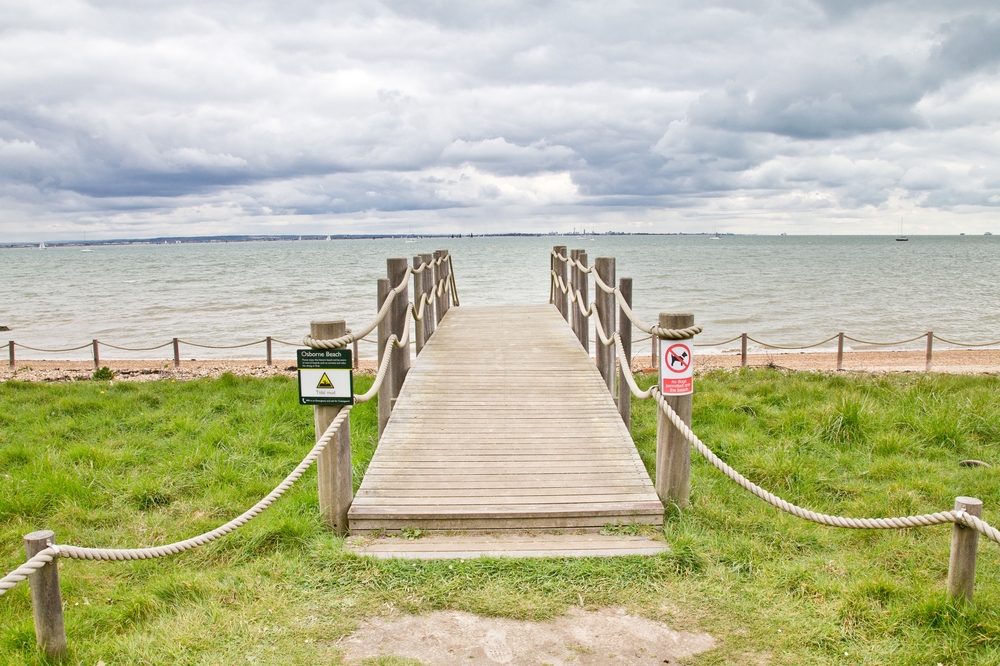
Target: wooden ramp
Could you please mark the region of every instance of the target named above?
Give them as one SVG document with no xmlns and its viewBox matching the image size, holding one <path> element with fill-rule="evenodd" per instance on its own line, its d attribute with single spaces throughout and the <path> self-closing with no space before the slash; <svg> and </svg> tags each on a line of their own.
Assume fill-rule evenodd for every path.
<svg viewBox="0 0 1000 666">
<path fill-rule="evenodd" d="M 544 306 L 452 307 L 410 370 L 385 431 L 348 514 L 353 534 L 418 528 L 427 530 L 598 529 L 609 523 L 662 524 L 663 507 L 598 370 L 554 307 Z"/>
</svg>

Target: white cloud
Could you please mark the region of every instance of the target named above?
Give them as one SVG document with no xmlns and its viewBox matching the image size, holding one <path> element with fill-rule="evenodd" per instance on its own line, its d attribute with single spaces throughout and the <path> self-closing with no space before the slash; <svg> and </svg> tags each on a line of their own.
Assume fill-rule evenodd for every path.
<svg viewBox="0 0 1000 666">
<path fill-rule="evenodd" d="M 361 214 L 367 231 L 390 230 L 405 217 L 431 230 L 479 223 L 476 211 L 488 211 L 498 230 L 529 225 L 564 229 L 590 221 L 662 231 L 706 228 L 703 220 L 726 214 L 732 231 L 780 230 L 855 231 L 872 216 L 920 209 L 925 228 L 947 231 L 957 215 L 988 220 L 1000 197 L 1000 9 L 984 3 L 839 2 L 665 3 L 406 3 L 365 1 L 360 3 L 1 3 L 0 17 L 0 240 L 31 239 L 38 225 L 101 225 L 107 235 L 166 234 L 182 228 L 297 232 L 315 225 L 356 227 Z"/>
</svg>

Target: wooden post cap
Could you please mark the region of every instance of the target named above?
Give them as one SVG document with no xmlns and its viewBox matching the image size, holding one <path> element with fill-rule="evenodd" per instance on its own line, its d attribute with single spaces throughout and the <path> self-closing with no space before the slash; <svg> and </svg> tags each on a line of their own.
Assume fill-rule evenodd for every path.
<svg viewBox="0 0 1000 666">
<path fill-rule="evenodd" d="M 53 530 L 40 530 L 28 534 L 24 536 L 24 541 L 35 543 L 44 542 L 46 546 L 51 544 L 55 534 Z"/>
<path fill-rule="evenodd" d="M 962 496 L 955 498 L 954 510 L 961 510 L 976 517 L 981 517 L 982 513 L 982 501 L 976 498 Z"/>
</svg>

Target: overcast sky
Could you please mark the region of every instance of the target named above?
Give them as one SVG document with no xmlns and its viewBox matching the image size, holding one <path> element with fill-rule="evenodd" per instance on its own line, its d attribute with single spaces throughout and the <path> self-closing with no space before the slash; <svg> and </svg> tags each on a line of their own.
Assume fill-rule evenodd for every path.
<svg viewBox="0 0 1000 666">
<path fill-rule="evenodd" d="M 896 234 L 902 219 L 906 233 L 1000 233 L 1000 5 L 996 2 L 866 2 L 862 0 L 764 2 L 364 2 L 95 2 L 0 2 L 0 241 L 76 238 L 240 233 L 463 232 L 605 230 Z"/>
</svg>

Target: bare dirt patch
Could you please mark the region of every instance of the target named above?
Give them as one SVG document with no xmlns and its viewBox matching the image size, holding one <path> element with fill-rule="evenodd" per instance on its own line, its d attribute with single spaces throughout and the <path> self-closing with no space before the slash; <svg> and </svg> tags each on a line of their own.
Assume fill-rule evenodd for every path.
<svg viewBox="0 0 1000 666">
<path fill-rule="evenodd" d="M 633 665 L 674 664 L 679 660 L 714 648 L 717 642 L 710 634 L 675 631 L 663 623 L 632 615 L 620 608 L 605 608 L 595 611 L 573 608 L 565 615 L 549 621 L 537 622 L 482 617 L 459 611 L 439 611 L 423 615 L 371 619 L 350 635 L 340 641 L 348 664 L 378 657 L 394 657 L 411 659 L 434 666 L 511 664 L 590 665 Z"/>
</svg>

